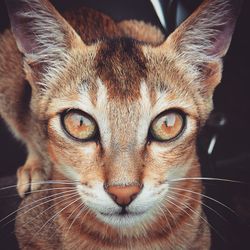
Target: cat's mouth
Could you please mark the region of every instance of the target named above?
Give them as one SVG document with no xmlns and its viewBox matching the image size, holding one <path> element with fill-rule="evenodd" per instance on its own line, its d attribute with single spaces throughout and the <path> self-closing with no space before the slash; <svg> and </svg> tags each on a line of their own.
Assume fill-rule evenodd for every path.
<svg viewBox="0 0 250 250">
<path fill-rule="evenodd" d="M 145 214 L 142 212 L 134 212 L 126 211 L 128 210 L 122 208 L 120 212 L 108 213 L 100 212 L 101 215 L 106 216 L 117 216 L 121 217 L 132 216 L 139 216 Z"/>
<path fill-rule="evenodd" d="M 133 226 L 138 223 L 142 220 L 145 214 L 146 213 L 140 212 L 132 212 L 128 211 L 125 209 L 121 209 L 119 212 L 107 213 L 100 212 L 98 217 L 103 221 L 106 223 L 116 227 L 128 227 Z"/>
</svg>

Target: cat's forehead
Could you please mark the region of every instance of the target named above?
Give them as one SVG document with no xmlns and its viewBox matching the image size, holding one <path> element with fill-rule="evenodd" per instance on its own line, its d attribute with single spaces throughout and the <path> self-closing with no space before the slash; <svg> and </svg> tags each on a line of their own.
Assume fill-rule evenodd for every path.
<svg viewBox="0 0 250 250">
<path fill-rule="evenodd" d="M 178 70 L 175 64 L 168 53 L 163 53 L 150 46 L 140 43 L 128 38 L 121 38 L 110 40 L 102 41 L 86 49 L 86 47 L 76 51 L 72 56 L 73 60 L 70 61 L 64 72 L 63 77 L 59 79 L 51 90 L 50 95 L 54 99 L 61 99 L 68 98 L 72 100 L 80 99 L 78 100 L 88 99 L 95 106 L 99 99 L 105 99 L 105 105 L 115 102 L 115 107 L 124 108 L 124 113 L 132 105 L 136 103 L 140 104 L 142 99 L 146 102 L 150 102 L 153 106 L 159 99 L 172 103 L 174 101 L 179 103 L 187 99 L 190 88 L 185 87 L 185 82 L 182 74 Z M 147 101 L 144 99 L 147 95 Z"/>
<path fill-rule="evenodd" d="M 124 38 L 120 39 L 109 40 L 101 43 L 98 47 L 94 62 L 94 68 L 96 75 L 103 83 L 106 87 L 108 92 L 109 98 L 118 98 L 126 100 L 134 100 L 139 98 L 140 92 L 140 87 L 141 83 L 147 76 L 147 72 L 146 59 L 141 49 L 140 45 L 131 39 Z"/>
<path fill-rule="evenodd" d="M 146 138 L 150 121 L 158 115 L 166 110 L 179 108 L 191 114 L 195 117 L 197 112 L 193 101 L 193 97 L 187 93 L 188 88 L 183 88 L 170 80 L 177 77 L 169 68 L 173 67 L 162 53 L 157 54 L 151 46 L 146 49 L 145 45 L 137 43 L 129 39 L 117 39 L 119 40 L 102 41 L 92 48 L 92 52 L 76 53 L 80 63 L 75 62 L 74 66 L 71 64 L 68 71 L 75 74 L 65 74 L 66 79 L 63 84 L 61 80 L 56 88 L 56 92 L 50 92 L 52 97 L 48 103 L 46 117 L 51 117 L 65 110 L 72 109 L 82 110 L 92 116 L 97 122 L 102 130 L 103 138 L 107 145 L 111 143 L 116 149 L 118 144 L 123 146 L 135 141 L 141 141 Z M 111 136 L 109 131 L 113 131 Z"/>
<path fill-rule="evenodd" d="M 63 73 L 63 77 L 60 77 L 55 83 L 49 86 L 53 86 L 51 95 L 61 97 L 75 93 L 79 93 L 79 89 L 87 91 L 90 95 L 93 102 L 96 102 L 97 94 L 99 86 L 98 81 L 101 82 L 107 93 L 108 100 L 120 101 L 128 104 L 141 99 L 141 89 L 142 83 L 147 86 L 147 91 L 150 95 L 150 100 L 157 98 L 157 93 L 162 92 L 177 92 L 181 94 L 183 89 L 187 91 L 185 80 L 186 75 L 178 69 L 177 64 L 171 53 L 164 53 L 158 50 L 154 47 L 143 44 L 128 38 L 114 39 L 101 41 L 92 46 L 80 48 L 73 52 L 72 56 Z"/>
<path fill-rule="evenodd" d="M 168 53 L 163 53 L 150 46 L 135 41 L 131 39 L 124 38 L 122 39 L 106 40 L 89 47 L 78 50 L 72 55 L 73 60 L 68 65 L 67 69 L 64 73 L 64 77 L 59 79 L 52 89 L 49 95 L 53 101 L 48 105 L 52 108 L 50 113 L 56 113 L 59 106 L 61 110 L 73 108 L 81 109 L 92 114 L 98 113 L 102 110 L 103 113 L 109 113 L 120 119 L 123 123 L 129 115 L 136 115 L 129 120 L 137 120 L 139 115 L 143 113 L 143 110 L 152 111 L 150 116 L 154 116 L 169 108 L 188 108 L 193 104 L 191 92 L 191 87 L 187 88 L 183 75 L 178 69 Z"/>
</svg>

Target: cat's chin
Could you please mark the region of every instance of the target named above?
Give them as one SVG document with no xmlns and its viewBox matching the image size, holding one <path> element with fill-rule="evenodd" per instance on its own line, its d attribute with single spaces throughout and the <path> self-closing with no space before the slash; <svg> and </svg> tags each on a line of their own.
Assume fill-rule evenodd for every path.
<svg viewBox="0 0 250 250">
<path fill-rule="evenodd" d="M 126 227 L 126 228 L 134 226 L 140 223 L 146 219 L 147 215 L 146 214 L 148 213 L 135 213 L 129 212 L 125 214 L 117 213 L 111 214 L 107 214 L 98 212 L 96 214 L 99 219 L 106 224 L 113 226 L 113 227 L 122 228 Z"/>
</svg>

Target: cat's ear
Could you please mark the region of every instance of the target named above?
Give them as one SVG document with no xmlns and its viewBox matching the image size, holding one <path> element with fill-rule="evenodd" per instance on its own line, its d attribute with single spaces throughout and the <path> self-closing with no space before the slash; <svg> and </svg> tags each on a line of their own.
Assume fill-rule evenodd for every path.
<svg viewBox="0 0 250 250">
<path fill-rule="evenodd" d="M 50 76 L 59 71 L 62 66 L 69 58 L 69 51 L 82 42 L 80 38 L 73 29 L 66 21 L 47 0 L 6 0 L 6 3 L 9 15 L 12 32 L 15 38 L 19 50 L 24 54 L 26 63 L 30 69 L 33 78 L 35 77 L 37 83 L 46 87 L 47 82 L 40 80 L 46 74 L 50 74 Z"/>
<path fill-rule="evenodd" d="M 240 9 L 242 0 L 205 0 L 192 15 L 181 24 L 167 39 L 161 46 L 171 48 L 181 61 L 184 68 L 188 71 L 197 76 L 199 81 L 205 82 L 207 90 L 213 90 L 216 85 L 220 82 L 221 78 L 222 65 L 221 60 L 226 53 L 229 47 L 236 22 Z"/>
</svg>

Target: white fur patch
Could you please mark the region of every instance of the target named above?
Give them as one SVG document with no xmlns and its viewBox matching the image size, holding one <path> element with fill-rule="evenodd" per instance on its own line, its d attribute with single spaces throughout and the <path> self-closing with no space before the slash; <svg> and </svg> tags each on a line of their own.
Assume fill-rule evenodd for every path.
<svg viewBox="0 0 250 250">
<path fill-rule="evenodd" d="M 164 197 L 168 189 L 168 184 L 165 184 L 158 188 L 156 188 L 150 184 L 145 184 L 145 185 L 141 192 L 131 204 L 127 208 L 128 214 L 125 216 L 118 215 L 121 209 L 110 197 L 105 191 L 102 183 L 93 185 L 91 189 L 87 187 L 79 185 L 77 187 L 78 192 L 82 199 L 83 203 L 93 211 L 94 211 L 99 219 L 106 223 L 121 229 L 124 227 L 130 227 L 137 224 L 142 222 L 146 223 L 153 219 L 155 211 L 160 204 Z"/>
<path fill-rule="evenodd" d="M 100 79 L 97 79 L 97 84 L 98 88 L 97 95 L 97 101 L 95 109 L 95 117 L 98 123 L 101 135 L 102 135 L 102 141 L 103 145 L 107 145 L 106 146 L 110 144 L 111 138 L 110 123 L 108 115 L 108 98 L 107 89 Z"/>
<path fill-rule="evenodd" d="M 148 87 L 144 81 L 141 83 L 140 92 L 141 99 L 140 101 L 140 105 L 141 113 L 140 118 L 138 123 L 137 138 L 137 142 L 139 145 L 144 144 L 145 144 L 145 140 L 147 137 L 149 127 L 151 118 L 152 116 L 152 106 L 150 98 L 150 95 Z"/>
</svg>

